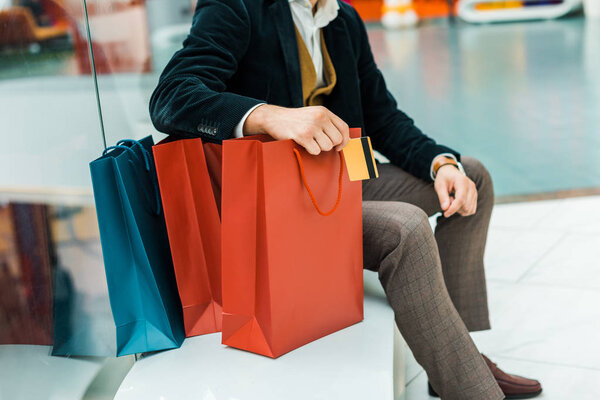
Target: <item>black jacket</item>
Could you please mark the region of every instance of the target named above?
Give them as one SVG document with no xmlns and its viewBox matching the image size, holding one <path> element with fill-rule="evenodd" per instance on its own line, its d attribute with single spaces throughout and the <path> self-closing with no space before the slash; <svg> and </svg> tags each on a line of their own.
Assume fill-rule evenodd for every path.
<svg viewBox="0 0 600 400">
<path fill-rule="evenodd" d="M 303 103 L 301 77 L 295 31 L 288 0 L 199 0 L 194 16 L 190 34 L 165 68 L 150 101 L 150 112 L 153 123 L 158 130 L 170 134 L 202 137 L 214 140 L 231 139 L 235 127 L 250 108 L 261 102 L 288 107 L 301 107 Z M 337 76 L 337 84 L 332 93 L 325 99 L 324 106 L 340 117 L 351 127 L 361 127 L 366 135 L 370 136 L 374 147 L 396 165 L 418 177 L 430 182 L 429 170 L 432 160 L 437 154 L 448 152 L 460 156 L 455 151 L 437 144 L 422 133 L 408 116 L 398 109 L 395 100 L 387 90 L 383 77 L 374 61 L 364 24 L 354 9 L 340 0 L 340 8 L 337 18 L 322 30 Z"/>
</svg>

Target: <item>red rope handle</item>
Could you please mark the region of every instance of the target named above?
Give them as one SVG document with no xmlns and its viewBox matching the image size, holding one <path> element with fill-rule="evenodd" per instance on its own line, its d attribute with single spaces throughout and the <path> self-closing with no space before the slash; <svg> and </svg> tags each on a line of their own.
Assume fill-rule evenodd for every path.
<svg viewBox="0 0 600 400">
<path fill-rule="evenodd" d="M 328 216 L 334 213 L 337 209 L 341 201 L 342 192 L 343 172 L 343 168 L 344 162 L 342 152 L 338 152 L 340 161 L 339 176 L 339 187 L 338 192 L 337 199 L 335 204 L 331 210 L 327 212 L 322 211 L 318 204 L 312 191 L 306 179 L 304 168 L 301 156 L 299 151 L 295 147 L 293 150 L 297 159 L 303 184 L 305 187 L 314 206 L 319 214 L 323 216 Z"/>
</svg>

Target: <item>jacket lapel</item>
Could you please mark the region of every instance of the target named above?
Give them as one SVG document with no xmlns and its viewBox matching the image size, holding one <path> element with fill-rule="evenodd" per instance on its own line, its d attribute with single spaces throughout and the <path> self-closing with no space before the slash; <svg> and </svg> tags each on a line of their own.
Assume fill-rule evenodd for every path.
<svg viewBox="0 0 600 400">
<path fill-rule="evenodd" d="M 268 7 L 271 13 L 274 21 L 283 53 L 292 105 L 294 107 L 302 107 L 303 103 L 301 78 L 299 57 L 294 24 L 288 2 L 288 0 L 273 0 L 273 3 Z"/>
</svg>

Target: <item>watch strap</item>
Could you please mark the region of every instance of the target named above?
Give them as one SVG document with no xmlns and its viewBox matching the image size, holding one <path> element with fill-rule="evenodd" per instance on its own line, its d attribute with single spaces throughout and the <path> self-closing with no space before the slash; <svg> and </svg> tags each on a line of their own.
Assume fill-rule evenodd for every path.
<svg viewBox="0 0 600 400">
<path fill-rule="evenodd" d="M 434 161 L 432 170 L 432 174 L 435 180 L 438 170 L 443 166 L 448 165 L 452 165 L 458 169 L 460 172 L 460 168 L 457 161 L 455 159 L 444 156 L 443 157 L 439 157 L 435 160 Z"/>
</svg>

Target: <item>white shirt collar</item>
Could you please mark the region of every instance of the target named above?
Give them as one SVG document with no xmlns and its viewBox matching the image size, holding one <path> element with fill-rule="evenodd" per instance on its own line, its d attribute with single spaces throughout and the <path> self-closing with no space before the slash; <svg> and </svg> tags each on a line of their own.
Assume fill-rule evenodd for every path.
<svg viewBox="0 0 600 400">
<path fill-rule="evenodd" d="M 339 6 L 337 0 L 318 0 L 316 7 L 317 7 L 317 11 L 314 15 L 314 23 L 317 28 L 322 28 L 326 26 L 337 17 Z M 291 3 L 298 3 L 312 10 L 312 6 L 309 0 L 287 0 Z"/>
</svg>

